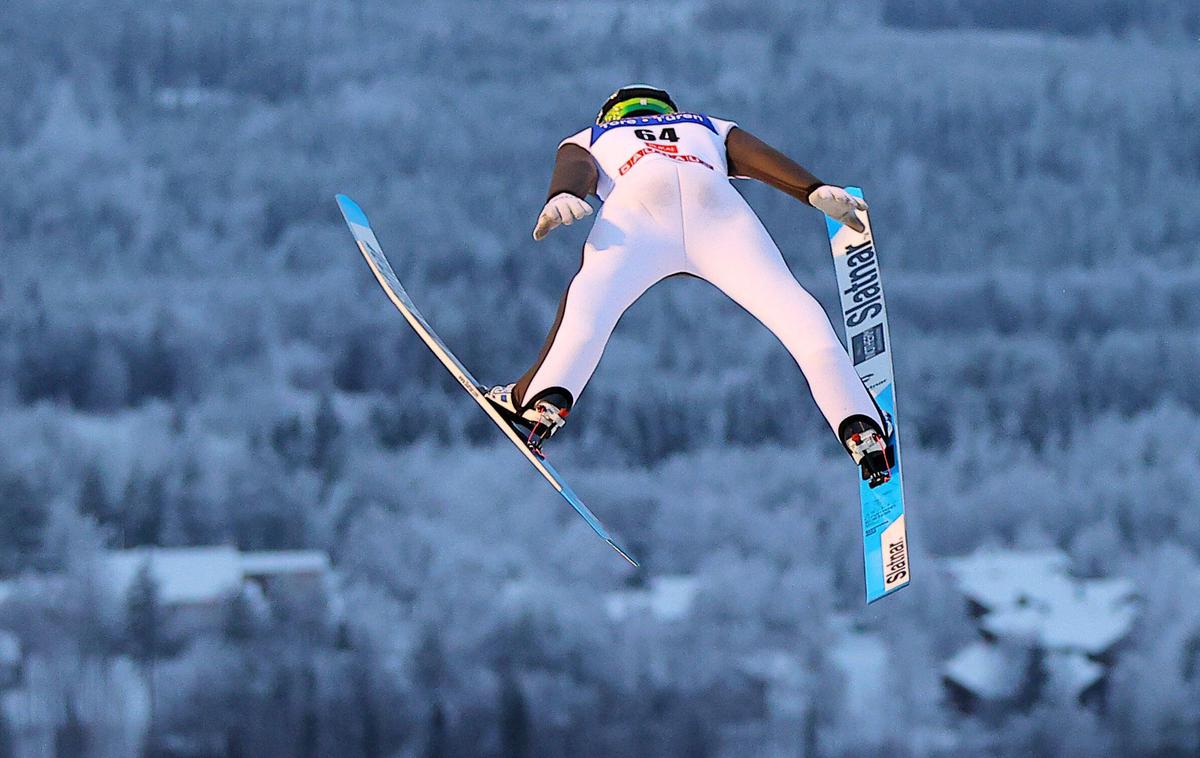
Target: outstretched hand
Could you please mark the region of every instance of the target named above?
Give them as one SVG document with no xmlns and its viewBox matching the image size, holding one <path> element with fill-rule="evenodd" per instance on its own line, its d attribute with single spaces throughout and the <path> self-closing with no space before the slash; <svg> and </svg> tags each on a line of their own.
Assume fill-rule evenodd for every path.
<svg viewBox="0 0 1200 758">
<path fill-rule="evenodd" d="M 533 232 L 533 238 L 540 241 L 554 228 L 562 224 L 569 225 L 576 221 L 584 218 L 593 212 L 591 207 L 586 201 L 567 192 L 563 192 L 556 195 L 547 202 L 540 214 Z"/>
<path fill-rule="evenodd" d="M 869 207 L 863 200 L 850 194 L 843 188 L 830 185 L 822 185 L 811 192 L 808 198 L 809 204 L 857 232 L 863 232 L 866 228 L 857 215 L 856 211 L 866 211 Z"/>
</svg>

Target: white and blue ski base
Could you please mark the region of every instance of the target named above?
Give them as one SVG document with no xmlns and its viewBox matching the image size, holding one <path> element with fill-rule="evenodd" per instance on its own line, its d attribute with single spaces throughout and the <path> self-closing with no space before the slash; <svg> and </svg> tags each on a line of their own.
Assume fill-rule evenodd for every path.
<svg viewBox="0 0 1200 758">
<path fill-rule="evenodd" d="M 631 555 L 616 543 L 601 523 L 544 457 L 529 447 L 525 439 L 508 420 L 504 419 L 496 408 L 485 397 L 486 390 L 446 346 L 417 309 L 402 286 L 384 255 L 366 216 L 360 207 L 349 197 L 339 194 L 336 199 L 360 251 L 386 294 L 421 339 L 457 381 L 534 467 L 585 521 L 592 530 L 633 566 L 639 565 Z"/>
<path fill-rule="evenodd" d="M 888 423 L 888 442 L 894 462 L 889 480 L 873 488 L 865 481 L 860 482 L 860 493 L 865 569 L 866 600 L 869 604 L 908 585 L 910 576 L 904 506 L 901 455 L 897 425 L 892 348 L 877 257 L 868 212 L 858 211 L 866 227 L 860 234 L 826 215 L 826 221 L 838 282 L 842 322 L 845 328 L 847 347 L 857 371 Z M 863 198 L 862 189 L 847 186 L 849 194 Z"/>
</svg>

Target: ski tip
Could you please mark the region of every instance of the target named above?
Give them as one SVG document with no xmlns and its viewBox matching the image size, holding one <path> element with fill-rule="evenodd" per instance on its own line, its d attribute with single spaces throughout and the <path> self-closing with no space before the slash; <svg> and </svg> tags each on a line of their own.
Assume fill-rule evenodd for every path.
<svg viewBox="0 0 1200 758">
<path fill-rule="evenodd" d="M 612 548 L 634 567 L 640 567 L 640 563 L 619 546 L 610 538 L 605 539 Z"/>
<path fill-rule="evenodd" d="M 365 227 L 369 227 L 369 221 L 359 205 L 352 199 L 346 195 L 338 193 L 335 197 L 342 212 L 347 221 Z"/>
</svg>

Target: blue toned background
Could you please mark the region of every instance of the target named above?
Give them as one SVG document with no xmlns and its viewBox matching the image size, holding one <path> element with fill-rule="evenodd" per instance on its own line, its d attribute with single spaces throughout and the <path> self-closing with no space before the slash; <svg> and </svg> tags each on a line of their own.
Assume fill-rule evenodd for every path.
<svg viewBox="0 0 1200 758">
<path fill-rule="evenodd" d="M 1200 372 L 1200 130 L 1200 10 L 1194 0 L 768 2 L 511 2 L 6 0 L 0 29 L 0 756 L 555 756 L 1186 755 L 1200 751 L 1200 458 L 1195 444 Z M 512 381 L 536 355 L 586 232 L 577 226 L 531 241 L 558 139 L 583 127 L 613 87 L 641 79 L 667 86 L 683 107 L 734 119 L 832 182 L 865 187 L 887 284 L 906 457 L 914 581 L 909 590 L 865 608 L 854 472 L 821 421 L 793 362 L 768 332 L 710 287 L 693 280 L 665 282 L 627 313 L 553 457 L 581 495 L 645 564 L 637 573 L 606 548 L 491 428 L 390 307 L 352 244 L 332 197 L 343 191 L 363 204 L 400 277 L 446 341 L 483 381 Z M 772 189 L 739 182 L 803 284 L 831 306 L 834 282 L 821 216 Z"/>
</svg>

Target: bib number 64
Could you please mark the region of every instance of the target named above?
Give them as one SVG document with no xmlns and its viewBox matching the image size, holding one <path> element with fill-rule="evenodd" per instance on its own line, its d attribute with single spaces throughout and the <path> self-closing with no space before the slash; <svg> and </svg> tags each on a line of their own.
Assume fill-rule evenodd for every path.
<svg viewBox="0 0 1200 758">
<path fill-rule="evenodd" d="M 657 141 L 678 142 L 679 138 L 674 127 L 664 127 L 656 134 L 654 129 L 644 128 L 636 129 L 634 133 L 637 138 L 644 141 Z"/>
</svg>

